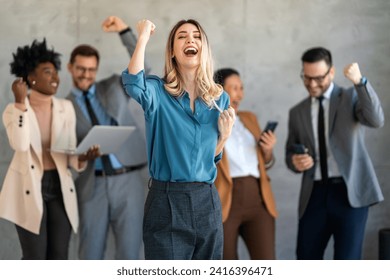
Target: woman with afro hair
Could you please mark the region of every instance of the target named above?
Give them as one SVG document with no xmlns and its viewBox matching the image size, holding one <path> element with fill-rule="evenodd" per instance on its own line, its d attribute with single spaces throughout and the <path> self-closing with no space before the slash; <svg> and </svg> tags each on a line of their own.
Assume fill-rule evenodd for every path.
<svg viewBox="0 0 390 280">
<path fill-rule="evenodd" d="M 12 90 L 16 102 L 8 104 L 3 113 L 3 121 L 11 148 L 15 151 L 4 181 L 0 196 L 0 217 L 9 220 L 15 224 L 22 250 L 22 259 L 68 259 L 68 247 L 72 228 L 76 233 L 78 225 L 78 214 L 76 194 L 71 172 L 69 168 L 73 167 L 76 171 L 81 171 L 86 167 L 88 159 L 98 156 L 100 148 L 93 146 L 83 155 L 69 155 L 52 151 L 56 148 L 74 149 L 76 147 L 75 114 L 74 109 L 70 101 L 54 97 L 59 85 L 60 54 L 47 48 L 45 39 L 41 42 L 34 40 L 31 46 L 18 47 L 11 63 L 11 71 L 17 78 L 12 84 Z"/>
</svg>

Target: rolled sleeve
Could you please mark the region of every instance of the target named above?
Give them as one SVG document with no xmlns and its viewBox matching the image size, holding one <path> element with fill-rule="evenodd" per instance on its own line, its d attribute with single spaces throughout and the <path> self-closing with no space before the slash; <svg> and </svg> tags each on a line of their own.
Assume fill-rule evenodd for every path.
<svg viewBox="0 0 390 280">
<path fill-rule="evenodd" d="M 158 77 L 154 75 L 147 75 L 146 77 L 144 70 L 142 70 L 136 74 L 130 74 L 127 69 L 122 72 L 122 83 L 125 91 L 128 95 L 136 100 L 140 104 L 144 111 L 146 118 L 149 118 L 156 111 L 160 104 L 161 95 L 164 90 L 163 81 Z"/>
<path fill-rule="evenodd" d="M 146 91 L 146 87 L 145 76 L 144 70 L 142 70 L 136 74 L 130 74 L 126 68 L 122 73 L 122 82 L 127 94 L 134 98 L 138 95 L 139 95 L 139 92 L 132 87 L 134 87 L 138 88 L 142 92 Z"/>
<path fill-rule="evenodd" d="M 153 90 L 153 86 L 147 86 L 147 83 L 145 75 L 144 70 L 142 70 L 135 75 L 128 73 L 127 69 L 122 72 L 122 81 L 125 92 L 131 97 L 135 99 L 142 107 L 146 116 L 150 113 L 152 106 L 157 102 L 153 102 L 153 99 L 155 99 L 156 95 Z"/>
</svg>

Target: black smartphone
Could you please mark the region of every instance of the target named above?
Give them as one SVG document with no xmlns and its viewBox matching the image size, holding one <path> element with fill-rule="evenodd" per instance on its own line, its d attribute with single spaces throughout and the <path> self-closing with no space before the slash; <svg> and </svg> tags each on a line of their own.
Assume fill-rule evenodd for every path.
<svg viewBox="0 0 390 280">
<path fill-rule="evenodd" d="M 263 132 L 267 132 L 270 131 L 274 132 L 278 124 L 278 122 L 276 121 L 268 121 L 264 130 L 263 131 Z"/>
<path fill-rule="evenodd" d="M 294 154 L 305 154 L 309 151 L 308 150 L 303 144 L 293 144 L 292 146 L 292 150 Z"/>
</svg>

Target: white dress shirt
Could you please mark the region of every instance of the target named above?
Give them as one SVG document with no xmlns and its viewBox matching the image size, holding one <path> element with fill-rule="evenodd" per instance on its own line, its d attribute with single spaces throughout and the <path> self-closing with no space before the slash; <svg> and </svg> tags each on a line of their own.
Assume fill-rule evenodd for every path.
<svg viewBox="0 0 390 280">
<path fill-rule="evenodd" d="M 324 94 L 323 93 L 324 98 L 322 102 L 324 109 L 325 131 L 326 138 L 325 136 L 327 151 L 328 175 L 328 177 L 337 177 L 341 176 L 338 167 L 331 150 L 329 148 L 329 107 L 331 92 L 333 91 L 334 85 L 332 82 L 331 84 Z M 315 180 L 321 180 L 321 174 L 319 153 L 318 134 L 318 122 L 319 102 L 317 98 L 313 97 L 311 99 L 311 110 L 312 124 L 315 143 L 316 155 L 315 161 L 316 165 L 315 176 Z"/>
<path fill-rule="evenodd" d="M 260 177 L 258 166 L 257 150 L 256 149 L 257 145 L 256 141 L 254 137 L 250 132 L 243 124 L 238 116 L 237 116 L 234 124 L 232 130 L 231 134 L 227 141 L 225 145 L 225 149 L 228 159 L 229 164 L 230 174 L 232 178 L 251 176 L 258 178 Z"/>
</svg>

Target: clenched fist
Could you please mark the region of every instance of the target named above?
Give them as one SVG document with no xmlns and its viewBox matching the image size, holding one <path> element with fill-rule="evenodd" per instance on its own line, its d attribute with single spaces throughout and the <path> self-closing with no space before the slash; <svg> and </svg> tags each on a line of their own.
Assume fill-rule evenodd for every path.
<svg viewBox="0 0 390 280">
<path fill-rule="evenodd" d="M 229 106 L 229 108 L 220 113 L 220 115 L 218 121 L 218 128 L 220 135 L 221 139 L 226 139 L 230 136 L 235 119 L 236 117 L 234 108 Z"/>
<path fill-rule="evenodd" d="M 128 25 L 125 24 L 122 19 L 116 16 L 109 16 L 103 21 L 102 26 L 103 31 L 108 32 L 120 32 L 128 28 Z"/>
<path fill-rule="evenodd" d="M 19 103 L 24 104 L 26 96 L 27 96 L 27 85 L 25 81 L 23 81 L 23 78 L 17 78 L 12 84 L 12 90 L 14 94 L 15 99 L 15 103 Z"/>
<path fill-rule="evenodd" d="M 345 77 L 349 79 L 352 83 L 356 85 L 360 83 L 362 76 L 359 67 L 358 63 L 354 63 L 347 65 L 344 69 L 344 73 Z"/>
<path fill-rule="evenodd" d="M 145 38 L 147 42 L 148 41 L 150 37 L 155 31 L 156 27 L 154 23 L 149 20 L 145 19 L 144 20 L 140 20 L 137 24 L 137 29 L 139 36 Z"/>
</svg>

